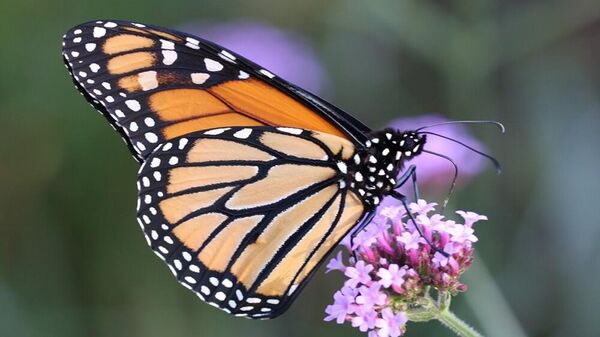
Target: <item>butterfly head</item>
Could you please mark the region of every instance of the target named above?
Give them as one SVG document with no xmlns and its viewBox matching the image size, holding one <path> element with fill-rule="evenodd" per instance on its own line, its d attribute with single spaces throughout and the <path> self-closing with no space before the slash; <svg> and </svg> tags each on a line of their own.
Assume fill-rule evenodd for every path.
<svg viewBox="0 0 600 337">
<path fill-rule="evenodd" d="M 398 142 L 398 151 L 403 155 L 406 160 L 419 154 L 423 151 L 423 147 L 426 142 L 426 135 L 413 131 L 406 131 L 400 133 L 398 139 L 392 142 Z"/>
</svg>

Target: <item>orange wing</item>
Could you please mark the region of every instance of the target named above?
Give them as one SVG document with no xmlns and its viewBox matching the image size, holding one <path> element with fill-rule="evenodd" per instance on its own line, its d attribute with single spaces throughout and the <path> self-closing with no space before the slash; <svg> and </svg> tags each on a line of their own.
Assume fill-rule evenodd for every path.
<svg viewBox="0 0 600 337">
<path fill-rule="evenodd" d="M 278 79 L 271 73 L 233 53 L 211 43 L 175 31 L 133 23 L 118 21 L 96 21 L 74 27 L 64 36 L 63 51 L 65 62 L 78 88 L 91 103 L 108 118 L 111 123 L 123 136 L 138 159 L 144 160 L 157 145 L 174 138 L 197 131 L 218 127 L 243 126 L 284 126 L 315 130 L 349 139 L 354 138 L 346 130 L 355 120 L 340 118 L 341 111 L 331 112 L 327 103 Z"/>
<path fill-rule="evenodd" d="M 340 181 L 344 173 L 339 171 L 338 162 L 351 159 L 355 150 L 353 144 L 343 138 L 318 132 L 287 128 L 263 127 L 234 127 L 209 130 L 174 139 L 160 146 L 151 154 L 139 172 L 139 202 L 138 217 L 150 245 L 157 255 L 167 263 L 173 273 L 184 286 L 192 290 L 204 301 L 229 313 L 252 318 L 273 318 L 286 310 L 324 258 L 355 225 L 363 215 L 364 207 L 360 198 Z"/>
</svg>

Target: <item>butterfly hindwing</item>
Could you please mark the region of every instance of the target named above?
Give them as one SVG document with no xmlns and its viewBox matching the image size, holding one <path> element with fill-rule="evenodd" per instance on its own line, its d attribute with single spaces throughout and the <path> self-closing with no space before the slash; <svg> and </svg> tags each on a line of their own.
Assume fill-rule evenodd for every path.
<svg viewBox="0 0 600 337">
<path fill-rule="evenodd" d="M 254 318 L 273 318 L 286 309 L 324 257 L 359 220 L 365 211 L 357 195 L 338 184 L 341 176 L 336 164 L 340 160 L 350 158 L 354 151 L 353 144 L 343 138 L 318 132 L 291 128 L 259 127 L 233 127 L 207 130 L 172 139 L 157 147 L 140 169 L 138 219 L 152 248 L 168 265 L 179 281 L 205 301 L 232 314 Z"/>
<path fill-rule="evenodd" d="M 368 128 L 347 114 L 313 95 L 284 81 L 268 71 L 236 54 L 217 45 L 183 33 L 153 26 L 120 21 L 95 21 L 76 26 L 65 35 L 63 43 L 63 57 L 77 87 L 91 104 L 103 113 L 111 123 L 124 137 L 136 158 L 143 160 L 160 144 L 192 132 L 220 127 L 269 125 L 293 127 L 319 131 L 339 136 L 359 143 Z"/>
</svg>

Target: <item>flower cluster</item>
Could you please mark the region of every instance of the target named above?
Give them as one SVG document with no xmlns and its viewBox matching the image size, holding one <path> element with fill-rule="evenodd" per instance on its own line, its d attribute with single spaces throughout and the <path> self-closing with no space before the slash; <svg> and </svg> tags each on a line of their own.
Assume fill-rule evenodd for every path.
<svg viewBox="0 0 600 337">
<path fill-rule="evenodd" d="M 349 236 L 342 243 L 351 255 L 346 263 L 341 252 L 327 264 L 327 271 L 340 270 L 347 278 L 343 286 L 334 296 L 334 303 L 326 308 L 326 321 L 336 320 L 338 324 L 348 322 L 363 332 L 369 332 L 370 337 L 396 337 L 404 334 L 406 322 L 411 319 L 411 309 L 431 303 L 430 290 L 437 290 L 438 298 L 453 295 L 466 290 L 466 286 L 458 281 L 461 274 L 471 265 L 473 250 L 472 244 L 477 241 L 472 225 L 479 220 L 487 220 L 487 217 L 472 212 L 456 211 L 463 219 L 462 224 L 452 220 L 448 220 L 442 215 L 434 213 L 437 204 L 420 200 L 409 205 L 410 212 L 423 233 L 423 237 L 403 207 L 384 207 L 367 227 L 353 237 Z"/>
</svg>

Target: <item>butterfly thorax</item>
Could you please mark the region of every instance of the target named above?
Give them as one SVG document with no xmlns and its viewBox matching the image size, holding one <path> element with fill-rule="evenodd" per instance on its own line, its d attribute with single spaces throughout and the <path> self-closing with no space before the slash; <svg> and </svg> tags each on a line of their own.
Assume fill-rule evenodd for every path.
<svg viewBox="0 0 600 337">
<path fill-rule="evenodd" d="M 412 131 L 403 132 L 392 129 L 384 129 L 384 130 L 372 132 L 364 148 L 357 151 L 349 160 L 338 162 L 338 168 L 344 175 L 340 183 L 343 187 L 347 187 L 362 198 L 365 207 L 374 208 L 381 202 L 382 198 L 390 193 L 396 186 L 396 178 L 404 167 L 404 163 L 422 152 L 426 140 L 425 136 Z"/>
</svg>

